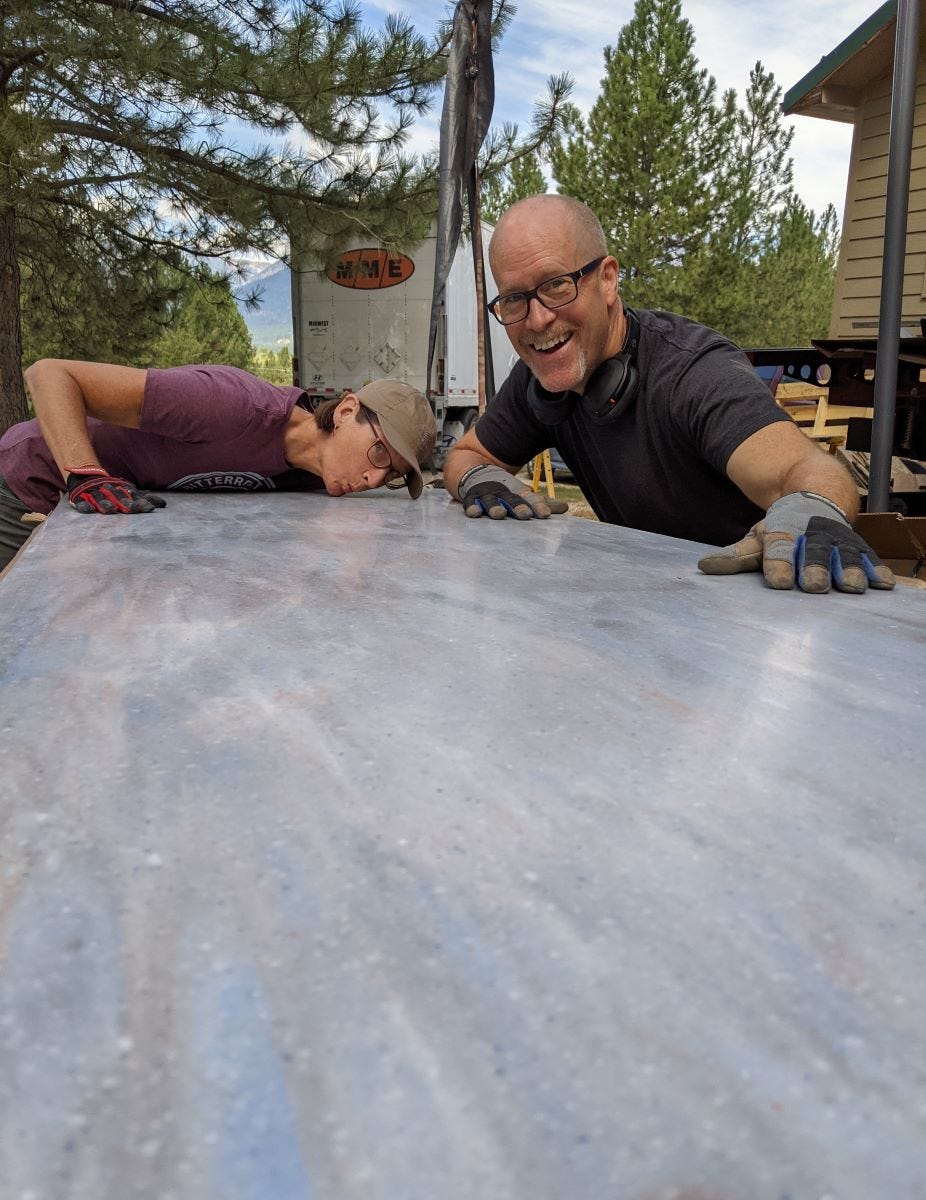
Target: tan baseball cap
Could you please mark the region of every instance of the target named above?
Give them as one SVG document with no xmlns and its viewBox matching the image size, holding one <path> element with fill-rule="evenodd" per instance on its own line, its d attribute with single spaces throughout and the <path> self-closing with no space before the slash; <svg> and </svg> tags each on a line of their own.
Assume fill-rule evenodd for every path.
<svg viewBox="0 0 926 1200">
<path fill-rule="evenodd" d="M 410 385 L 390 378 L 369 382 L 355 393 L 358 400 L 377 415 L 378 422 L 388 443 L 411 467 L 404 477 L 410 496 L 416 500 L 422 492 L 423 482 L 420 467 L 432 452 L 437 436 L 434 414 L 425 396 Z"/>
</svg>

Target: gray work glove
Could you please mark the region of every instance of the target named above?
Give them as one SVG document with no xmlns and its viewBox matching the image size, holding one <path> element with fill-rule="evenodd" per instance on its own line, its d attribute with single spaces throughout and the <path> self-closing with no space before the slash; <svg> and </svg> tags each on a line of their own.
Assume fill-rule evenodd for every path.
<svg viewBox="0 0 926 1200">
<path fill-rule="evenodd" d="M 895 586 L 894 576 L 862 538 L 854 532 L 842 511 L 826 498 L 810 492 L 795 492 L 782 497 L 770 506 L 763 521 L 758 522 L 739 542 L 702 557 L 697 566 L 706 574 L 732 574 L 762 569 L 768 586 L 781 590 L 797 587 L 806 592 L 823 593 L 830 591 L 831 581 L 838 591 L 861 594 L 868 588 L 890 589 Z"/>
<path fill-rule="evenodd" d="M 568 504 L 562 501 L 548 499 L 532 491 L 520 480 L 502 468 L 487 463 L 468 469 L 461 478 L 458 489 L 460 500 L 468 517 L 479 517 L 486 515 L 493 519 L 503 519 L 507 516 L 512 516 L 520 520 L 526 520 L 534 517 L 544 519 L 555 513 L 560 514 L 568 511 Z"/>
</svg>

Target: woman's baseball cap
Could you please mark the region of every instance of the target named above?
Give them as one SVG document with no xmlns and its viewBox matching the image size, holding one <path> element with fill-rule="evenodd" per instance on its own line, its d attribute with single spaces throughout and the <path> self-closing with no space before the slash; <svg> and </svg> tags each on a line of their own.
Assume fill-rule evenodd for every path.
<svg viewBox="0 0 926 1200">
<path fill-rule="evenodd" d="M 404 477 L 410 496 L 416 500 L 424 489 L 420 466 L 432 452 L 437 436 L 434 414 L 425 396 L 410 385 L 391 379 L 373 380 L 354 393 L 360 402 L 375 413 L 386 441 L 411 467 Z"/>
</svg>

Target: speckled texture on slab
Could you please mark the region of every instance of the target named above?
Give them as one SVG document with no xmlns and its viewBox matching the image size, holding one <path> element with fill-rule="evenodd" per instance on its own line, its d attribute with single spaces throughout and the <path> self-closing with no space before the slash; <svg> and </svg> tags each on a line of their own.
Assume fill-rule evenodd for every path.
<svg viewBox="0 0 926 1200">
<path fill-rule="evenodd" d="M 859 1200 L 921 1200 L 926 1193 L 926 805 L 924 801 L 926 598 L 913 590 L 857 597 L 770 593 L 757 577 L 705 578 L 694 545 L 569 518 L 524 524 L 467 521 L 442 491 L 413 504 L 403 494 L 175 496 L 163 512 L 123 519 L 55 512 L 0 585 L 0 1195 L 3 1200 Z"/>
</svg>

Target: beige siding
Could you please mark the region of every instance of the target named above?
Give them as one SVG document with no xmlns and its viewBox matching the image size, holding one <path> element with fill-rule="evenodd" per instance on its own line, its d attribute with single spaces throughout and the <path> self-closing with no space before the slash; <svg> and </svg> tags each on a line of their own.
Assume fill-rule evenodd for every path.
<svg viewBox="0 0 926 1200">
<path fill-rule="evenodd" d="M 855 180 L 855 195 L 857 201 L 863 202 L 876 197 L 883 209 L 885 194 L 887 165 L 885 161 L 882 170 L 872 174 L 871 178 L 859 178 Z M 926 190 L 926 150 L 913 155 L 911 165 L 911 192 L 917 190 Z M 917 157 L 921 165 L 917 166 Z"/>
<path fill-rule="evenodd" d="M 865 96 L 855 126 L 830 336 L 844 338 L 876 335 L 878 326 L 888 165 L 891 78 L 887 77 L 872 84 Z M 926 317 L 926 58 L 919 62 L 912 154 L 901 323 L 918 331 L 920 318 Z"/>
<path fill-rule="evenodd" d="M 915 273 L 905 274 L 903 288 L 904 300 L 909 300 L 911 304 L 921 299 L 923 291 L 923 269 Z M 847 302 L 870 298 L 870 288 L 867 278 L 846 280 L 843 296 Z M 906 311 L 906 303 L 903 307 Z"/>
</svg>

